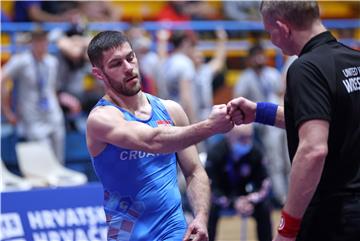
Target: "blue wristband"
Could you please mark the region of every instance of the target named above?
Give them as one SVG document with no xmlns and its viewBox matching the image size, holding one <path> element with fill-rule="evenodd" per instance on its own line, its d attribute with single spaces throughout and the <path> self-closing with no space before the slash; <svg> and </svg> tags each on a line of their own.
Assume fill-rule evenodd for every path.
<svg viewBox="0 0 360 241">
<path fill-rule="evenodd" d="M 273 126 L 275 124 L 276 116 L 278 105 L 266 102 L 258 102 L 256 108 L 256 113 L 255 122 Z"/>
</svg>

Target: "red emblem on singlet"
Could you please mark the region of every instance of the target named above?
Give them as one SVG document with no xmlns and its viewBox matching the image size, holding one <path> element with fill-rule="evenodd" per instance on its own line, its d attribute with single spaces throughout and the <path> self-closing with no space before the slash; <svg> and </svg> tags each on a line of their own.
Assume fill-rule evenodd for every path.
<svg viewBox="0 0 360 241">
<path fill-rule="evenodd" d="M 158 126 L 171 126 L 171 121 L 169 120 L 158 120 L 156 121 L 157 125 Z"/>
</svg>

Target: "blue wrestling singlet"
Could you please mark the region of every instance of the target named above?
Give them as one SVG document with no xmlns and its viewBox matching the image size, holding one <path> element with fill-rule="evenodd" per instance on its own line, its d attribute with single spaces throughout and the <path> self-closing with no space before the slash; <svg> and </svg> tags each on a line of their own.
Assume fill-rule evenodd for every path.
<svg viewBox="0 0 360 241">
<path fill-rule="evenodd" d="M 175 153 L 168 154 L 148 153 L 142 151 L 125 149 L 108 143 L 106 147 L 98 156 L 92 158 L 94 168 L 97 175 L 102 183 L 104 190 L 104 207 L 108 229 L 108 240 L 115 240 L 119 241 L 132 240 L 156 241 L 169 240 L 175 241 L 182 240 L 187 227 L 182 208 L 181 201 L 181 196 L 178 188 L 177 179 L 177 165 Z M 148 100 L 152 108 L 152 114 L 148 120 L 141 120 L 137 118 L 129 112 L 102 98 L 95 106 L 102 106 L 111 105 L 115 107 L 124 114 L 124 118 L 129 121 L 139 121 L 154 127 L 161 125 L 174 125 L 164 106 L 158 98 L 152 95 L 146 94 Z"/>
</svg>

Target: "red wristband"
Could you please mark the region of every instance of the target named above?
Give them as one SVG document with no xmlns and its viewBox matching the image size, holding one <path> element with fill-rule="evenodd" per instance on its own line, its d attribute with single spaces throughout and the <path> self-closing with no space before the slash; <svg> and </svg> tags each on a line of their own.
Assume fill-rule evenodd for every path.
<svg viewBox="0 0 360 241">
<path fill-rule="evenodd" d="M 280 223 L 278 229 L 278 233 L 283 236 L 288 238 L 292 238 L 296 237 L 300 228 L 301 220 L 301 219 L 293 217 L 288 214 L 283 210 L 282 209 Z"/>
</svg>

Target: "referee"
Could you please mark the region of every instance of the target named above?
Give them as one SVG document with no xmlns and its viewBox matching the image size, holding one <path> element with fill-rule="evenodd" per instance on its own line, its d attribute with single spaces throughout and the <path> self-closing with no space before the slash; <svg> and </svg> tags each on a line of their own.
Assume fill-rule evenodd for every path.
<svg viewBox="0 0 360 241">
<path fill-rule="evenodd" d="M 282 50 L 284 54 L 300 56 L 288 69 L 284 108 L 270 103 L 255 103 L 241 97 L 228 102 L 228 110 L 236 124 L 255 122 L 286 128 L 290 158 L 292 163 L 288 196 L 282 212 L 282 217 L 275 240 L 280 241 L 296 240 L 300 241 L 360 241 L 360 52 L 352 49 L 339 43 L 321 23 L 318 4 L 313 1 L 263 1 L 260 8 L 263 18 L 265 29 L 269 32 L 272 42 Z"/>
</svg>

